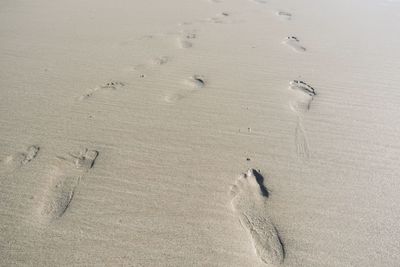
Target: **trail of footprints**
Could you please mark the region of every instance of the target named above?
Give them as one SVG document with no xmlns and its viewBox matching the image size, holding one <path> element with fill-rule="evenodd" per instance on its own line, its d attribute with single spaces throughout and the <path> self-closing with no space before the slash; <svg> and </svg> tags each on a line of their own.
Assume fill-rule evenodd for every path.
<svg viewBox="0 0 400 267">
<path fill-rule="evenodd" d="M 315 96 L 317 95 L 315 89 L 304 81 L 294 80 L 289 83 L 289 88 L 293 94 L 292 101 L 288 104 L 297 117 L 297 122 L 294 133 L 295 139 L 296 151 L 298 155 L 302 158 L 307 158 L 310 156 L 310 152 L 309 147 L 307 135 L 303 125 L 303 117 L 310 109 Z"/>
<path fill-rule="evenodd" d="M 241 224 L 248 234 L 258 257 L 269 266 L 276 266 L 283 263 L 285 255 L 283 244 L 275 227 L 268 215 L 267 199 L 269 195 L 268 191 L 264 185 L 264 179 L 258 171 L 251 169 L 246 173 L 241 175 L 234 186 L 231 187 L 232 201 L 232 207 Z M 294 135 L 297 155 L 303 158 L 308 158 L 310 154 L 307 135 L 303 125 L 303 117 L 310 109 L 314 98 L 317 94 L 315 89 L 304 81 L 298 80 L 294 80 L 289 83 L 289 88 L 293 94 L 292 99 L 289 104 L 290 107 L 298 119 Z M 286 46 L 299 53 L 306 52 L 307 50 L 296 36 L 289 36 L 283 42 Z M 276 15 L 285 20 L 291 20 L 292 14 L 288 12 L 278 11 Z"/>
<path fill-rule="evenodd" d="M 311 86 L 305 82 L 300 80 L 294 80 L 289 83 L 289 88 L 293 94 L 292 99 L 289 103 L 291 109 L 297 117 L 297 121 L 294 133 L 294 141 L 297 155 L 301 158 L 309 158 L 310 152 L 307 134 L 303 124 L 303 117 L 310 109 L 315 96 L 317 95 L 315 89 Z M 295 52 L 299 53 L 303 53 L 307 51 L 307 48 L 304 46 L 299 38 L 295 36 L 288 36 L 282 43 Z M 276 15 L 280 18 L 288 21 L 292 19 L 292 14 L 288 12 L 284 11 L 277 11 Z"/>
<path fill-rule="evenodd" d="M 268 215 L 268 201 L 269 193 L 264 184 L 264 179 L 260 172 L 250 168 L 246 173 L 242 174 L 231 189 L 232 201 L 232 207 L 241 224 L 247 233 L 259 258 L 268 265 L 280 265 L 284 260 L 285 254 L 283 244 L 277 230 Z M 41 198 L 38 208 L 38 214 L 41 222 L 50 223 L 62 217 L 70 206 L 77 188 L 82 178 L 92 169 L 99 154 L 96 150 L 83 149 L 77 153 L 72 153 L 64 157 L 57 157 L 57 163 L 49 169 L 47 178 L 49 182 Z M 309 157 L 309 150 L 306 132 L 303 127 L 302 118 L 309 110 L 316 94 L 315 89 L 304 81 L 294 80 L 289 83 L 289 88 L 293 93 L 293 98 L 289 105 L 298 118 L 298 122 L 295 131 L 295 140 L 298 156 Z M 33 145 L 24 151 L 9 156 L 0 162 L 2 166 L 10 170 L 15 170 L 26 165 L 34 159 L 40 150 L 39 146 Z M 191 93 L 202 89 L 207 86 L 208 82 L 203 75 L 193 75 L 184 81 L 188 89 L 184 91 L 175 93 L 164 98 L 168 102 L 174 102 L 187 96 Z M 90 89 L 78 99 L 82 101 L 92 97 L 103 90 L 116 90 L 125 86 L 124 82 L 112 80 L 100 86 Z M 178 47 L 184 49 L 192 48 L 198 36 L 195 31 L 183 32 L 177 39 Z M 306 52 L 307 50 L 296 36 L 289 36 L 282 42 L 296 52 Z M 136 66 L 135 71 L 149 65 L 158 66 L 167 64 L 170 59 L 166 56 L 159 56 L 150 60 L 150 64 L 143 66 Z M 214 23 L 224 23 L 229 13 L 224 12 L 207 20 Z M 292 20 L 292 14 L 284 11 L 278 11 L 276 15 L 285 20 Z M 256 3 L 267 4 L 266 0 L 251 0 Z M 210 2 L 219 3 L 221 0 L 209 0 Z"/>
</svg>

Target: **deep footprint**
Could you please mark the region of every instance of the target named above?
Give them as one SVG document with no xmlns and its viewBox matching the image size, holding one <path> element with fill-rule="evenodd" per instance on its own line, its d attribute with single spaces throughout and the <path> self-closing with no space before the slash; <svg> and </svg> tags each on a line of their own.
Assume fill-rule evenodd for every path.
<svg viewBox="0 0 400 267">
<path fill-rule="evenodd" d="M 241 224 L 250 236 L 257 255 L 265 263 L 271 265 L 278 265 L 282 263 L 284 259 L 284 249 L 277 231 L 267 214 L 266 204 L 269 194 L 267 189 L 264 185 L 264 179 L 260 173 L 253 169 L 249 169 L 246 173 L 241 175 L 234 186 L 231 188 L 232 200 L 232 205 L 233 209 L 239 218 Z"/>
<path fill-rule="evenodd" d="M 84 149 L 75 154 L 71 154 L 66 157 L 58 157 L 58 164 L 54 166 L 49 173 L 49 185 L 43 197 L 39 212 L 40 220 L 45 223 L 49 223 L 63 216 L 69 207 L 75 193 L 75 191 L 81 179 L 93 166 L 99 152 L 92 150 Z"/>
<path fill-rule="evenodd" d="M 291 109 L 296 112 L 300 114 L 303 114 L 307 112 L 310 108 L 313 100 L 316 95 L 316 93 L 315 89 L 306 83 L 302 81 L 296 80 L 294 80 L 289 83 L 289 89 L 291 89 L 295 95 L 293 100 L 290 104 Z"/>
<path fill-rule="evenodd" d="M 282 42 L 286 45 L 292 49 L 293 51 L 298 52 L 305 52 L 307 49 L 303 46 L 302 46 L 300 41 L 297 37 L 293 36 L 289 36 Z"/>
<path fill-rule="evenodd" d="M 25 152 L 19 152 L 8 156 L 3 160 L 1 162 L 5 169 L 11 171 L 17 169 L 30 162 L 36 157 L 40 149 L 40 147 L 35 145 L 32 145 L 27 148 Z"/>
<path fill-rule="evenodd" d="M 205 87 L 206 83 L 204 76 L 200 75 L 194 75 L 185 82 L 193 88 L 197 89 Z"/>
</svg>

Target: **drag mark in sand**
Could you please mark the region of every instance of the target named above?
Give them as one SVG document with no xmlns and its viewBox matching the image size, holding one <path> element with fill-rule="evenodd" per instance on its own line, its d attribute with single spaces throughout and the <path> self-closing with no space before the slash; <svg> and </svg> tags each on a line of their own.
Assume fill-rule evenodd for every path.
<svg viewBox="0 0 400 267">
<path fill-rule="evenodd" d="M 49 182 L 44 195 L 43 196 L 39 208 L 39 220 L 44 223 L 49 223 L 63 216 L 67 210 L 74 196 L 77 187 L 82 178 L 93 166 L 98 154 L 98 152 L 94 150 L 83 149 L 78 153 L 68 155 L 68 157 L 57 157 L 59 161 L 49 172 Z"/>
<path fill-rule="evenodd" d="M 37 155 L 40 149 L 40 147 L 35 145 L 31 145 L 23 152 L 19 152 L 12 155 L 7 156 L 5 159 L 0 162 L 4 167 L 6 170 L 11 171 L 15 170 L 27 164 L 33 160 Z"/>
<path fill-rule="evenodd" d="M 301 118 L 299 117 L 295 130 L 295 139 L 296 151 L 299 156 L 303 158 L 309 158 L 310 155 L 308 142 L 306 133 L 302 124 Z"/>
<path fill-rule="evenodd" d="M 266 204 L 269 194 L 267 189 L 264 185 L 264 178 L 260 173 L 253 169 L 249 169 L 246 173 L 242 174 L 236 182 L 236 184 L 231 187 L 232 202 L 231 202 L 233 209 L 237 215 L 241 224 L 248 234 L 252 242 L 258 257 L 266 264 L 275 266 L 281 264 L 284 259 L 284 251 L 282 243 L 275 227 L 267 215 Z"/>
<path fill-rule="evenodd" d="M 303 46 L 302 45 L 300 41 L 297 37 L 293 36 L 289 36 L 282 42 L 294 51 L 297 52 L 305 52 L 307 49 Z"/>
</svg>

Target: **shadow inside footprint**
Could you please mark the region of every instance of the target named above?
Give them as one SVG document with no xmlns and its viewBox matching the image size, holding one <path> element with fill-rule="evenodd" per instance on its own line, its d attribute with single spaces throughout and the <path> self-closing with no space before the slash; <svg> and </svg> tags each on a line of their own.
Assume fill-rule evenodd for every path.
<svg viewBox="0 0 400 267">
<path fill-rule="evenodd" d="M 248 234 L 252 242 L 253 247 L 260 260 L 270 266 L 277 266 L 283 263 L 285 257 L 285 253 L 282 241 L 276 228 L 270 218 L 266 204 L 267 202 L 265 201 L 269 194 L 267 189 L 264 185 L 264 177 L 259 173 L 261 172 L 250 168 L 246 173 L 244 173 L 237 179 L 236 184 L 231 187 L 231 192 L 232 198 L 231 202 L 233 210 L 237 215 L 242 226 Z"/>
<path fill-rule="evenodd" d="M 205 80 L 204 76 L 200 75 L 194 75 L 191 77 L 186 81 L 191 87 L 199 89 L 200 88 L 204 88 L 206 84 L 206 80 Z"/>
<path fill-rule="evenodd" d="M 261 194 L 266 197 L 268 198 L 269 197 L 269 193 L 267 189 L 264 184 L 264 177 L 257 171 L 253 169 L 253 175 L 255 176 L 256 180 L 260 187 Z"/>
</svg>

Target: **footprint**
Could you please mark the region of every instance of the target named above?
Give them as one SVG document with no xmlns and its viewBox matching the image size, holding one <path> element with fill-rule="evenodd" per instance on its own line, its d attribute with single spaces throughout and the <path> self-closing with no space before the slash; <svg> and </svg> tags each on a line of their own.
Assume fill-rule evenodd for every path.
<svg viewBox="0 0 400 267">
<path fill-rule="evenodd" d="M 151 60 L 151 63 L 154 65 L 164 65 L 168 63 L 169 62 L 169 58 L 166 56 L 158 56 L 160 57 L 156 57 Z"/>
<path fill-rule="evenodd" d="M 307 112 L 310 108 L 313 100 L 316 95 L 315 89 L 306 83 L 302 81 L 296 80 L 294 80 L 289 83 L 289 88 L 293 90 L 293 92 L 295 95 L 294 99 L 290 104 L 291 109 L 295 112 L 299 114 L 303 114 Z"/>
<path fill-rule="evenodd" d="M 189 41 L 181 38 L 180 39 L 179 37 L 178 42 L 179 47 L 184 49 L 191 48 L 193 46 L 192 42 Z"/>
<path fill-rule="evenodd" d="M 310 155 L 308 141 L 307 142 L 306 130 L 305 132 L 300 116 L 299 119 L 295 129 L 295 137 L 296 151 L 299 156 L 303 158 L 309 158 Z"/>
<path fill-rule="evenodd" d="M 233 197 L 231 202 L 233 209 L 237 215 L 241 224 L 248 234 L 259 258 L 265 263 L 269 265 L 278 265 L 282 263 L 284 259 L 284 249 L 277 231 L 267 214 L 267 208 L 266 203 L 269 196 L 268 189 L 263 185 L 264 179 L 260 173 L 253 169 L 249 169 L 246 173 L 241 175 L 234 186 L 231 189 L 231 193 Z"/>
<path fill-rule="evenodd" d="M 296 113 L 298 117 L 298 121 L 295 130 L 295 142 L 297 154 L 301 157 L 305 158 L 309 158 L 310 155 L 306 132 L 303 126 L 302 119 L 303 115 L 310 110 L 311 104 L 313 100 L 316 93 L 315 89 L 306 83 L 298 80 L 294 80 L 289 83 L 289 87 L 295 95 L 294 100 L 290 104 L 291 109 Z"/>
<path fill-rule="evenodd" d="M 257 3 L 262 4 L 266 4 L 267 2 L 267 0 L 253 0 L 251 1 Z"/>
<path fill-rule="evenodd" d="M 194 75 L 187 80 L 186 79 L 186 84 L 190 85 L 191 87 L 196 89 L 203 88 L 205 87 L 206 83 L 204 76 L 200 75 Z"/>
<path fill-rule="evenodd" d="M 185 96 L 185 94 L 177 93 L 175 94 L 169 95 L 164 98 L 166 102 L 173 103 L 178 101 L 184 98 Z"/>
<path fill-rule="evenodd" d="M 300 41 L 297 37 L 293 36 L 289 36 L 282 42 L 296 52 L 305 52 L 307 49 L 303 46 L 301 45 Z"/>
<path fill-rule="evenodd" d="M 122 82 L 118 81 L 111 81 L 104 84 L 105 85 L 100 86 L 100 89 L 111 89 L 115 90 L 121 87 L 125 86 L 126 85 Z"/>
<path fill-rule="evenodd" d="M 180 48 L 185 48 L 183 49 L 190 48 L 193 46 L 192 40 L 196 39 L 197 38 L 197 34 L 193 32 L 183 32 L 179 38 L 178 39 L 178 44 Z"/>
<path fill-rule="evenodd" d="M 166 102 L 168 102 L 172 103 L 187 97 L 190 94 L 196 92 L 196 90 L 203 88 L 207 85 L 207 83 L 203 75 L 194 75 L 192 76 L 183 82 L 190 88 L 186 89 L 187 90 L 182 90 L 178 92 L 171 95 L 169 95 L 164 98 Z"/>
<path fill-rule="evenodd" d="M 276 15 L 285 20 L 291 20 L 292 16 L 292 14 L 288 12 L 284 11 L 278 11 L 276 14 Z"/>
<path fill-rule="evenodd" d="M 0 162 L 4 166 L 6 170 L 11 171 L 12 171 L 19 168 L 33 160 L 37 155 L 40 149 L 40 147 L 35 145 L 32 145 L 27 148 L 25 152 L 19 152 L 12 155 L 7 156 L 5 159 Z"/>
<path fill-rule="evenodd" d="M 290 82 L 290 88 L 294 90 L 299 90 L 303 92 L 304 93 L 308 94 L 310 96 L 315 96 L 316 94 L 315 89 L 303 81 L 298 80 L 294 80 Z"/>
<path fill-rule="evenodd" d="M 120 81 L 111 81 L 102 85 L 91 89 L 85 94 L 79 97 L 79 100 L 84 100 L 90 97 L 91 97 L 97 92 L 104 89 L 109 89 L 116 90 L 126 85 L 124 83 Z"/>
<path fill-rule="evenodd" d="M 49 183 L 40 205 L 39 212 L 40 220 L 45 223 L 49 223 L 63 216 L 69 207 L 74 195 L 76 189 L 81 179 L 93 166 L 98 154 L 98 152 L 94 150 L 83 149 L 79 153 L 67 155 L 69 157 L 57 157 L 58 159 L 57 165 L 54 166 L 49 173 Z"/>
<path fill-rule="evenodd" d="M 213 17 L 206 19 L 205 20 L 206 22 L 217 23 L 219 24 L 231 22 L 232 21 L 228 21 L 227 18 L 228 16 L 229 18 L 230 14 L 226 12 L 223 12 L 218 14 Z"/>
</svg>

